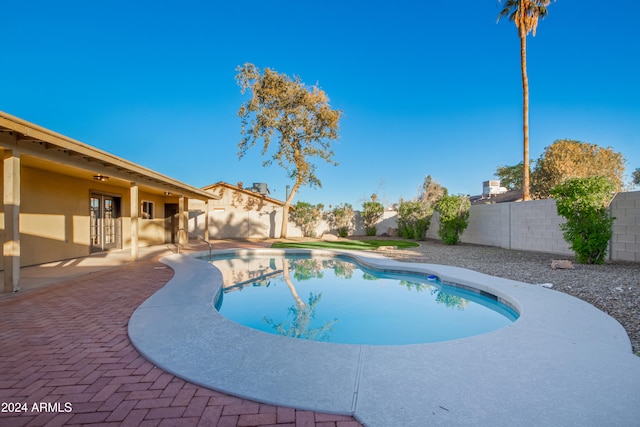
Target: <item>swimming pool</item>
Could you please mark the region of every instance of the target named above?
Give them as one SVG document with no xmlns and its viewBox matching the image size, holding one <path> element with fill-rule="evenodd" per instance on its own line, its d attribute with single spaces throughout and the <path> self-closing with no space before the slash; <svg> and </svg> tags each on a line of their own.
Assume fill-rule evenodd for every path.
<svg viewBox="0 0 640 427">
<path fill-rule="evenodd" d="M 137 308 L 128 322 L 129 338 L 138 351 L 156 366 L 195 384 L 265 403 L 308 410 L 353 415 L 366 426 L 483 425 L 501 426 L 566 425 L 636 425 L 640 415 L 640 358 L 634 355 L 624 328 L 612 318 L 586 302 L 551 289 L 488 275 L 457 267 L 430 264 L 398 262 L 373 253 L 339 252 L 369 268 L 385 271 L 438 276 L 443 280 L 491 294 L 509 303 L 520 315 L 517 321 L 495 331 L 466 338 L 432 343 L 397 346 L 330 343 L 291 338 L 258 331 L 229 320 L 211 307 L 224 283 L 220 270 L 194 256 L 207 257 L 208 251 L 193 255 L 175 254 L 162 259 L 175 273 L 171 281 Z M 230 249 L 213 253 L 243 255 L 276 254 L 284 251 L 274 249 Z M 327 255 L 329 251 L 304 251 L 314 256 Z"/>
<path fill-rule="evenodd" d="M 469 337 L 500 329 L 516 320 L 518 316 L 516 311 L 490 294 L 459 287 L 451 283 L 444 283 L 435 275 L 392 273 L 365 267 L 346 257 L 313 257 L 306 255 L 273 255 L 234 256 L 218 256 L 211 263 L 223 272 L 223 289 L 215 305 L 219 312 L 227 318 L 242 325 L 265 332 L 296 338 L 333 343 L 383 345 L 400 345 L 437 342 Z"/>
</svg>

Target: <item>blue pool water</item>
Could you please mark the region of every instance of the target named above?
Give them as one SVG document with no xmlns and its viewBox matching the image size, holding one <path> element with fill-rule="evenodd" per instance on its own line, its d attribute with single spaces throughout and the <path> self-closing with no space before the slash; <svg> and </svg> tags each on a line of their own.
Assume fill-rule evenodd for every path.
<svg viewBox="0 0 640 427">
<path fill-rule="evenodd" d="M 444 284 L 436 277 L 382 272 L 367 269 L 346 258 L 313 258 L 288 255 L 284 256 L 218 257 L 211 262 L 223 272 L 223 292 L 214 306 L 228 319 L 257 330 L 297 338 L 337 343 L 383 345 L 400 345 L 446 341 L 485 333 L 504 327 L 516 320 L 519 314 L 492 296 L 450 285 Z"/>
</svg>

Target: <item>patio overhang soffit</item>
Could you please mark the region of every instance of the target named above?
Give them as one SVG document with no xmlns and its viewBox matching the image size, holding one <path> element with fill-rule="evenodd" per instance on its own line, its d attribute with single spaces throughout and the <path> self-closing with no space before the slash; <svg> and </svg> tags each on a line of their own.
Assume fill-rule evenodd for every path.
<svg viewBox="0 0 640 427">
<path fill-rule="evenodd" d="M 134 183 L 143 190 L 151 193 L 186 197 L 199 200 L 219 199 L 219 196 L 191 186 L 109 153 L 0 111 L 0 149 L 20 152 L 23 165 L 88 179 L 93 179 L 97 176 L 109 177 L 109 184 L 126 187 Z"/>
</svg>

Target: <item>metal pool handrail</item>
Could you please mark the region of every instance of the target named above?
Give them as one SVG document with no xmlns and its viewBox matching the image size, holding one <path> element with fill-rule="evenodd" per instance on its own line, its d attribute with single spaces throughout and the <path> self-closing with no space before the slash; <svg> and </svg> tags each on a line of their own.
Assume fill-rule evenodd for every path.
<svg viewBox="0 0 640 427">
<path fill-rule="evenodd" d="M 192 236 L 193 237 L 197 240 L 199 240 L 207 244 L 209 248 L 209 261 L 213 260 L 212 259 L 212 244 L 208 241 L 184 229 L 179 229 L 178 232 L 182 231 L 186 232 L 188 236 Z M 177 250 L 179 254 L 181 245 L 178 241 L 177 245 Z"/>
</svg>

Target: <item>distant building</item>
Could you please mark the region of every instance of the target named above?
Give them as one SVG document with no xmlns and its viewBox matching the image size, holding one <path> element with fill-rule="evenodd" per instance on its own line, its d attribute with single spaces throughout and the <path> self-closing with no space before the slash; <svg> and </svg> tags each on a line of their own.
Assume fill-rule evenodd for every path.
<svg viewBox="0 0 640 427">
<path fill-rule="evenodd" d="M 219 182 L 202 188 L 202 190 L 215 196 L 216 200 L 212 200 L 208 205 L 209 212 L 205 212 L 204 202 L 199 200 L 190 200 L 189 204 L 190 216 L 190 231 L 199 236 L 203 237 L 206 229 L 211 238 L 223 239 L 228 238 L 275 238 L 280 236 L 284 202 L 270 197 L 270 192 L 266 183 L 254 183 L 252 187 L 245 188 L 242 182 L 235 185 L 224 182 Z M 298 237 L 302 234 L 290 223 L 288 231 L 289 237 Z M 208 221 L 205 221 L 205 214 L 208 214 Z"/>
<path fill-rule="evenodd" d="M 510 190 L 500 185 L 500 180 L 489 180 L 483 182 L 483 190 L 481 195 L 471 196 L 470 199 L 472 205 L 481 204 L 485 204 L 502 203 L 520 201 L 522 200 L 522 190 Z"/>
</svg>

